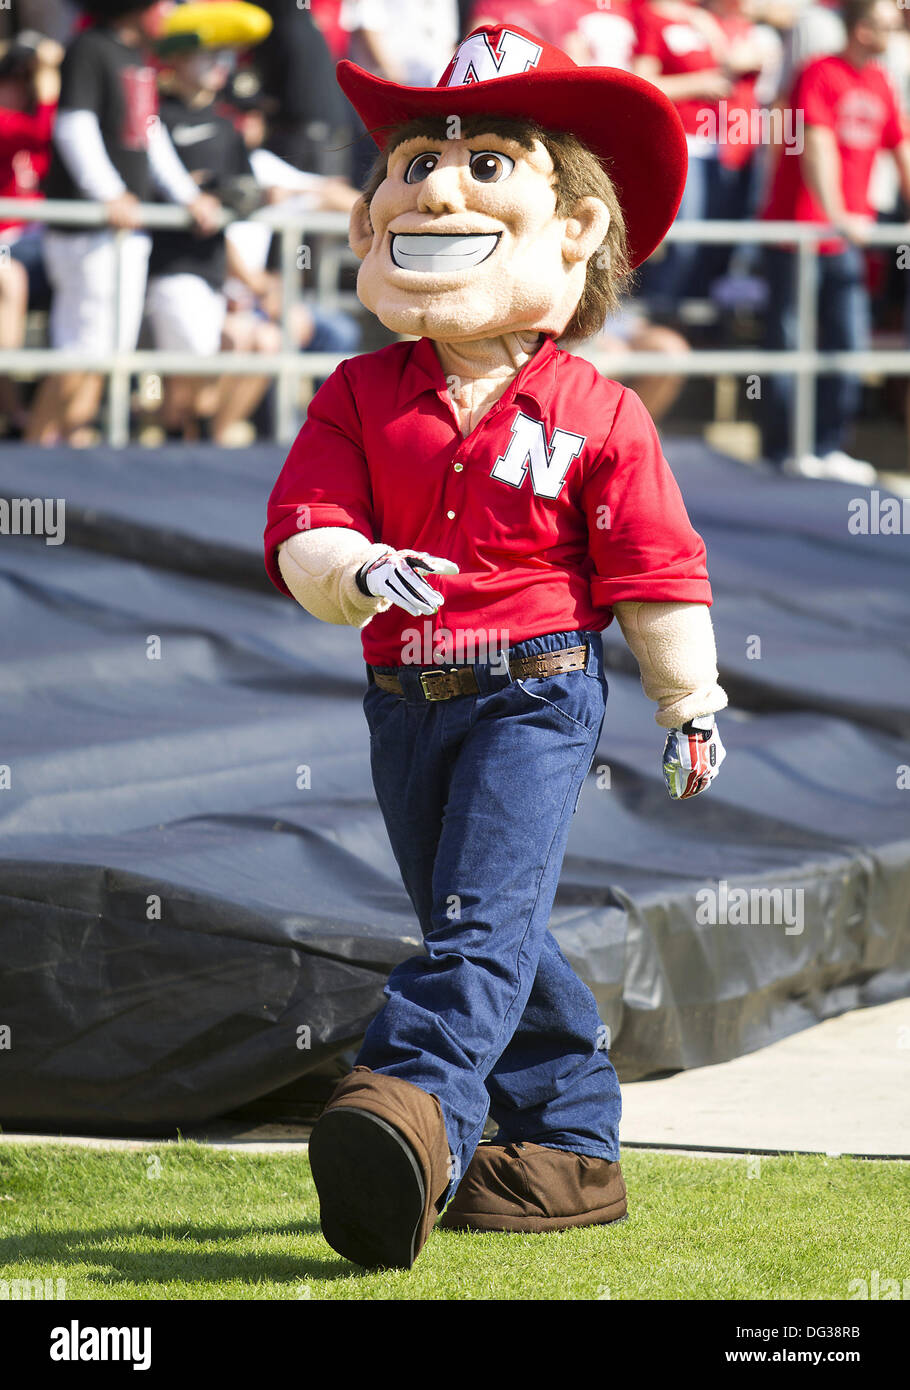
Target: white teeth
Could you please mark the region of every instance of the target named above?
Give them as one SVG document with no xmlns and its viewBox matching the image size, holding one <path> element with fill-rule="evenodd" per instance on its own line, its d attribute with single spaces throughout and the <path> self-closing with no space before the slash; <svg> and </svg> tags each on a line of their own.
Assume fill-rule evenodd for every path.
<svg viewBox="0 0 910 1390">
<path fill-rule="evenodd" d="M 488 257 L 494 249 L 499 238 L 498 234 L 443 235 L 428 234 L 394 234 L 391 239 L 391 253 L 394 263 L 399 267 L 421 272 L 435 272 L 458 271 L 473 267 Z"/>
</svg>

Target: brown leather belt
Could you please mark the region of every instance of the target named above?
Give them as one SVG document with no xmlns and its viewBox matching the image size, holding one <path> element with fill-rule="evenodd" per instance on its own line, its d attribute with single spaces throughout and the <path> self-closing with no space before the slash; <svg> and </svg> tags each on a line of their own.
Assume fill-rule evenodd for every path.
<svg viewBox="0 0 910 1390">
<path fill-rule="evenodd" d="M 588 647 L 583 645 L 533 655 L 508 659 L 508 667 L 511 679 L 545 677 L 586 667 Z M 446 700 L 460 696 L 480 693 L 473 665 L 423 670 L 418 679 L 426 701 Z M 373 679 L 381 689 L 401 696 L 405 693 L 398 678 L 371 668 Z"/>
</svg>

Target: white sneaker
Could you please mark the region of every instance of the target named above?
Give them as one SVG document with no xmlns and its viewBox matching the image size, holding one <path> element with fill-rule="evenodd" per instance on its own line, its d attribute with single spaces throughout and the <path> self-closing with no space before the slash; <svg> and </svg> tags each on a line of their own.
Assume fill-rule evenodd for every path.
<svg viewBox="0 0 910 1390">
<path fill-rule="evenodd" d="M 809 454 L 798 457 L 787 458 L 782 465 L 782 471 L 791 476 L 795 476 L 820 479 L 826 477 L 823 461 L 815 455 Z"/>
<path fill-rule="evenodd" d="M 870 462 L 855 459 L 841 451 L 832 451 L 820 459 L 824 472 L 822 476 L 842 481 L 868 485 L 873 485 L 877 479 L 876 470 Z"/>
</svg>

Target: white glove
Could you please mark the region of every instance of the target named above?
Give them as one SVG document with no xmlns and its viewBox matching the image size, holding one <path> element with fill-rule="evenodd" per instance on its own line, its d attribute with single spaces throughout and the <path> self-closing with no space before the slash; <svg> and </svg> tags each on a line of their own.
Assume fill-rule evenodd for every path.
<svg viewBox="0 0 910 1390">
<path fill-rule="evenodd" d="M 434 614 L 443 603 L 443 596 L 420 577 L 419 571 L 451 575 L 458 574 L 458 566 L 451 561 L 422 552 L 409 550 L 398 551 L 390 550 L 377 559 L 361 567 L 356 577 L 357 584 L 363 593 L 388 599 L 414 616 Z"/>
<path fill-rule="evenodd" d="M 663 774 L 671 799 L 686 799 L 697 795 L 708 787 L 717 774 L 726 754 L 715 725 L 714 715 L 699 716 L 679 728 L 669 729 L 663 755 Z"/>
</svg>

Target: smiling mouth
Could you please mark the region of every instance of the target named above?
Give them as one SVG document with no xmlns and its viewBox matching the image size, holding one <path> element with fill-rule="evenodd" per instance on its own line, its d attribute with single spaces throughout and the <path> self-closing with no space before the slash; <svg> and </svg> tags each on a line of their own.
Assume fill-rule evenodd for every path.
<svg viewBox="0 0 910 1390">
<path fill-rule="evenodd" d="M 438 234 L 393 234 L 391 238 L 391 254 L 393 262 L 399 267 L 419 272 L 456 272 L 471 268 L 488 258 L 494 251 L 501 233 L 452 235 Z"/>
</svg>

